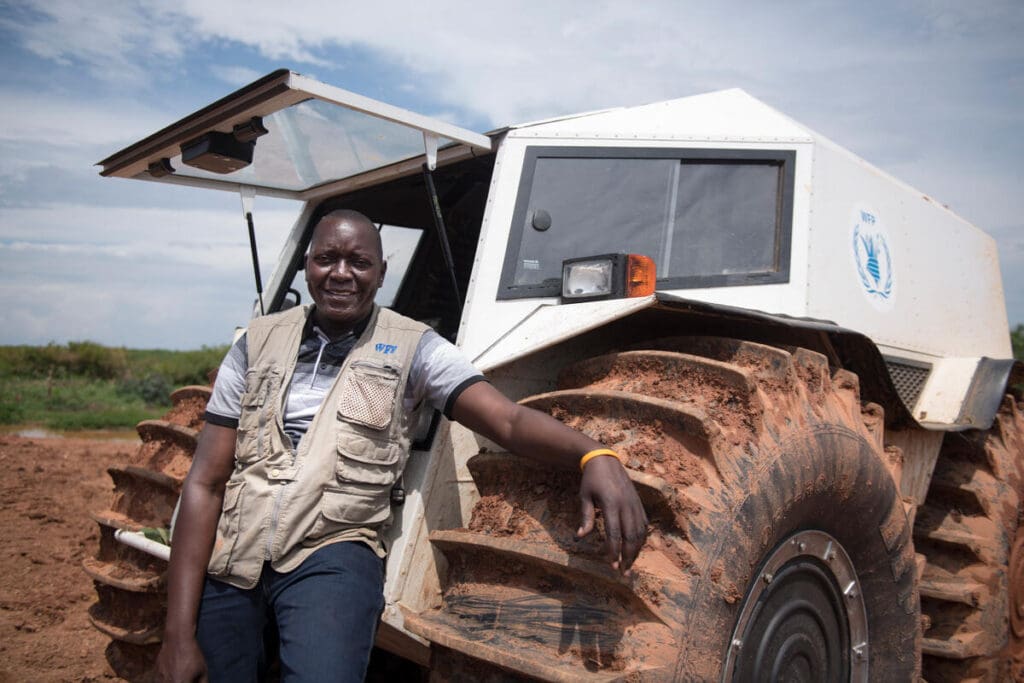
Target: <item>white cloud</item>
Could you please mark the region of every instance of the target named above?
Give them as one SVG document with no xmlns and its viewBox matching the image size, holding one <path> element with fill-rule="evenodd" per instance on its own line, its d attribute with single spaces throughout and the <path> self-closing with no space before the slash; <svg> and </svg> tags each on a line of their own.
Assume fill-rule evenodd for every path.
<svg viewBox="0 0 1024 683">
<path fill-rule="evenodd" d="M 70 0 L 47 0 L 45 1 L 15 3 L 31 10 L 16 17 L 10 12 L 2 20 L 3 26 L 18 33 L 25 48 L 40 57 L 54 60 L 62 64 L 81 64 L 97 80 L 143 82 L 148 76 L 148 65 L 182 57 L 183 42 L 189 34 L 178 24 L 181 18 L 157 5 L 128 2 L 105 2 Z"/>
<path fill-rule="evenodd" d="M 210 73 L 219 80 L 237 88 L 256 80 L 265 74 L 249 67 L 235 65 L 231 66 L 223 65 L 210 66 Z"/>
<path fill-rule="evenodd" d="M 91 258 L 104 255 L 128 260 L 151 261 L 157 260 L 169 264 L 198 266 L 211 271 L 248 271 L 250 262 L 247 232 L 240 211 L 222 210 L 187 210 L 162 208 L 108 207 L 54 204 L 46 207 L 0 209 L 0 250 L 28 253 L 77 254 Z M 275 208 L 263 209 L 259 200 L 255 212 L 262 271 L 268 274 L 297 215 L 297 209 Z M 11 274 L 5 271 L 3 279 Z"/>
<path fill-rule="evenodd" d="M 245 229 L 238 211 L 188 211 L 55 206 L 35 209 L 0 210 L 0 301 L 4 302 L 0 335 L 0 344 L 61 342 L 87 339 L 110 345 L 185 348 L 229 342 L 234 326 L 246 324 L 255 294 L 249 249 Z M 268 277 L 295 214 L 280 209 L 261 211 L 257 202 L 257 226 L 264 279 Z M 71 215 L 87 226 L 104 226 L 97 234 L 82 235 L 66 228 Z"/>
<path fill-rule="evenodd" d="M 0 90 L 0 141 L 37 142 L 47 145 L 78 147 L 93 145 L 109 146 L 129 142 L 170 123 L 168 114 L 126 98 L 101 101 L 89 101 L 75 96 L 50 93 L 43 90 L 15 90 L 4 88 Z"/>
<path fill-rule="evenodd" d="M 954 107 L 961 101 L 948 86 L 966 87 L 963 72 L 987 60 L 1020 56 L 1018 41 L 1024 18 L 1015 2 L 989 3 L 983 8 L 952 3 L 922 2 L 876 13 L 859 7 L 813 3 L 782 7 L 760 3 L 705 4 L 668 1 L 644 3 L 521 3 L 502 12 L 498 21 L 478 4 L 459 0 L 352 5 L 331 0 L 309 0 L 296 12 L 274 0 L 184 1 L 173 8 L 129 3 L 78 10 L 73 3 L 39 6 L 48 19 L 22 27 L 27 39 L 40 55 L 81 61 L 97 72 L 109 62 L 145 63 L 154 47 L 138 37 L 144 26 L 159 23 L 155 52 L 165 58 L 182 57 L 181 44 L 204 41 L 249 46 L 270 60 L 344 69 L 346 65 L 332 62 L 336 46 L 360 46 L 409 75 L 404 85 L 450 107 L 462 109 L 498 125 L 620 104 L 634 104 L 738 85 L 773 102 L 800 101 L 798 115 L 821 111 L 834 118 L 836 107 L 878 113 L 870 99 L 890 84 L 902 96 Z M 211 67 L 214 76 L 235 86 L 253 80 L 258 71 L 235 64 Z M 102 40 L 77 30 L 84 14 L 105 26 Z M 814 98 L 814 88 L 829 87 L 829 98 Z"/>
<path fill-rule="evenodd" d="M 88 340 L 112 346 L 126 345 L 136 348 L 187 348 L 230 343 L 234 327 L 245 324 L 249 316 L 252 292 L 243 285 L 231 286 L 224 283 L 182 283 L 174 289 L 116 291 L 114 282 L 103 282 L 70 287 L 57 284 L 16 284 L 0 282 L 0 298 L 6 302 L 0 339 L 0 344 L 43 344 L 57 342 Z"/>
</svg>

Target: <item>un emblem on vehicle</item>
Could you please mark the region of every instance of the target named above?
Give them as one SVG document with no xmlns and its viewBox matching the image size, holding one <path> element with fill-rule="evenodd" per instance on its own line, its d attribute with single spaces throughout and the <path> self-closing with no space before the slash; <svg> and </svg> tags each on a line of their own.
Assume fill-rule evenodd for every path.
<svg viewBox="0 0 1024 683">
<path fill-rule="evenodd" d="M 876 212 L 865 208 L 856 208 L 854 215 L 851 247 L 858 277 L 864 293 L 874 306 L 882 310 L 888 310 L 892 308 L 894 293 L 894 270 L 889 238 Z"/>
</svg>

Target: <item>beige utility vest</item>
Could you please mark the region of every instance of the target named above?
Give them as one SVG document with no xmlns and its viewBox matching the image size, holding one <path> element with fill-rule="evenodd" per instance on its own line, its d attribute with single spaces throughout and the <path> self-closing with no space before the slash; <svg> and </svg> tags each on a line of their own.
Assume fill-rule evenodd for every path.
<svg viewBox="0 0 1024 683">
<path fill-rule="evenodd" d="M 293 570 L 323 544 L 351 540 L 367 542 L 384 556 L 378 532 L 390 521 L 390 491 L 405 466 L 409 451 L 409 433 L 413 416 L 405 413 L 402 400 L 416 348 L 427 326 L 375 305 L 369 324 L 350 351 L 335 381 L 294 454 L 283 428 L 284 406 L 309 308 L 299 307 L 253 320 L 247 331 L 248 364 L 237 434 L 234 470 L 226 486 L 214 547 L 208 567 L 209 574 L 240 588 L 251 588 L 257 584 L 265 560 L 281 573 Z"/>
</svg>

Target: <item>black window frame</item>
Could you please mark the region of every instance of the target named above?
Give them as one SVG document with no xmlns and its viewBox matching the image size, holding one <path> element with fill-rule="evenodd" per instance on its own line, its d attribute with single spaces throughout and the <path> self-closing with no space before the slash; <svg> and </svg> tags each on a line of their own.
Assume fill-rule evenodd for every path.
<svg viewBox="0 0 1024 683">
<path fill-rule="evenodd" d="M 514 278 L 526 220 L 537 161 L 544 158 L 677 159 L 681 162 L 729 163 L 740 161 L 780 166 L 776 222 L 775 259 L 776 268 L 770 271 L 658 278 L 656 286 L 658 290 L 789 283 L 790 275 L 796 150 L 692 148 L 528 146 L 525 153 L 506 251 L 498 288 L 497 301 L 539 297 L 552 297 L 560 295 L 561 283 L 514 285 Z M 584 257 L 588 254 L 576 254 L 572 256 Z"/>
</svg>

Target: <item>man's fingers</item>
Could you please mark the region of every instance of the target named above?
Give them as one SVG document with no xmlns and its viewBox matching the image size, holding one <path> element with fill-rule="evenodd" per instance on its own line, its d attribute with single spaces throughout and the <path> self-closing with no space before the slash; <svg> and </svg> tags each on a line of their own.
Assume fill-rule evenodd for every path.
<svg viewBox="0 0 1024 683">
<path fill-rule="evenodd" d="M 601 507 L 603 514 L 607 559 L 613 566 L 626 574 L 641 550 L 647 533 L 647 518 L 641 501 L 621 464 L 613 458 L 597 458 L 586 465 L 581 486 L 584 523 L 577 535 L 581 537 L 592 530 L 596 504 Z"/>
<path fill-rule="evenodd" d="M 628 517 L 628 521 L 624 520 L 623 525 L 623 533 L 622 558 L 619 569 L 626 573 L 637 558 L 645 540 L 647 523 L 646 516 L 641 508 L 639 520 L 635 515 L 635 511 L 628 511 L 624 517 Z"/>
<path fill-rule="evenodd" d="M 577 537 L 581 538 L 591 533 L 594 527 L 595 515 L 595 509 L 592 501 L 586 496 L 581 499 L 581 524 L 577 532 Z"/>
<path fill-rule="evenodd" d="M 620 558 L 622 547 L 621 529 L 619 517 L 619 510 L 613 506 L 604 506 L 604 518 L 607 552 L 608 561 L 615 567 L 621 569 Z"/>
</svg>

